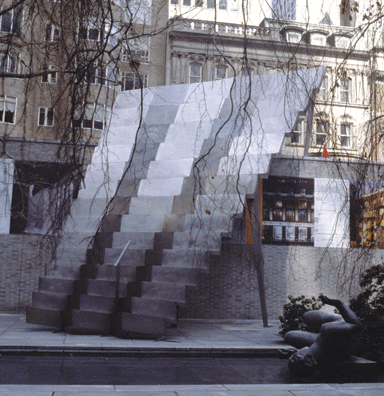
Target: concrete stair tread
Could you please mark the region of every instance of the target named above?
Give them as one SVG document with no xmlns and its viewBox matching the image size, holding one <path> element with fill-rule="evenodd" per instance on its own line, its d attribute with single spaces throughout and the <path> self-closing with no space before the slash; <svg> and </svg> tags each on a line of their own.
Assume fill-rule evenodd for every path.
<svg viewBox="0 0 384 396">
<path fill-rule="evenodd" d="M 163 300 L 144 297 L 131 297 L 131 313 L 136 314 L 158 317 L 166 319 L 169 321 L 175 322 L 177 313 L 176 304 L 172 301 Z"/>
<path fill-rule="evenodd" d="M 165 330 L 166 320 L 163 318 L 159 318 L 151 316 L 146 315 L 142 315 L 125 312 L 120 312 L 117 327 L 119 327 L 117 334 L 119 337 L 126 338 L 134 338 L 155 339 L 165 335 Z"/>
</svg>

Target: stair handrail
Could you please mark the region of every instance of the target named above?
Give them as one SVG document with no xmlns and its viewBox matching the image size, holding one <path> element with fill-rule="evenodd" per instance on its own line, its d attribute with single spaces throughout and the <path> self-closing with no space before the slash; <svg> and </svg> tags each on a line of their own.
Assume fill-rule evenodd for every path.
<svg viewBox="0 0 384 396">
<path fill-rule="evenodd" d="M 123 250 L 117 260 L 114 265 L 116 268 L 116 281 L 115 298 L 117 302 L 119 297 L 119 292 L 120 274 L 120 262 L 128 247 L 130 243 L 130 239 L 125 246 Z"/>
</svg>

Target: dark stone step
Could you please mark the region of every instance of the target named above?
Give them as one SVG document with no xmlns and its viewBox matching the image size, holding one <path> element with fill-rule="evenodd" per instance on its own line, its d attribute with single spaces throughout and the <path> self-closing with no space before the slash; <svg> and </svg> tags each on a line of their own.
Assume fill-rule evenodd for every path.
<svg viewBox="0 0 384 396">
<path fill-rule="evenodd" d="M 166 322 L 165 319 L 150 316 L 133 314 L 125 312 L 122 312 L 114 317 L 114 332 L 116 336 L 123 338 L 152 339 L 156 339 L 165 335 L 165 326 Z"/>
<path fill-rule="evenodd" d="M 114 281 L 94 279 L 89 279 L 87 282 L 87 292 L 86 294 L 90 295 L 110 297 L 115 297 L 116 291 L 116 282 Z M 119 282 L 119 297 L 127 297 L 127 282 Z"/>
<path fill-rule="evenodd" d="M 75 290 L 75 285 L 76 281 L 73 279 L 69 279 L 49 277 L 39 277 L 39 291 L 48 292 L 59 293 L 68 295 L 73 293 Z"/>
<path fill-rule="evenodd" d="M 176 320 L 177 308 L 175 303 L 170 301 L 158 300 L 146 298 L 136 297 L 131 297 L 131 313 L 136 314 L 148 316 L 152 316 L 167 319 L 167 321 L 174 323 Z"/>
<path fill-rule="evenodd" d="M 26 314 L 26 321 L 27 323 L 43 325 L 58 328 L 64 328 L 68 324 L 69 326 L 70 322 L 66 321 L 66 317 L 63 311 L 59 310 L 30 307 L 27 307 Z"/>
<path fill-rule="evenodd" d="M 69 296 L 65 294 L 54 293 L 40 292 L 32 292 L 32 306 L 35 308 L 39 308 L 52 310 L 63 311 L 70 308 Z"/>
<path fill-rule="evenodd" d="M 70 333 L 81 334 L 95 334 L 106 335 L 111 333 L 111 314 L 92 311 L 78 310 L 71 310 L 71 326 L 67 326 L 64 330 Z"/>
<path fill-rule="evenodd" d="M 151 278 L 152 282 L 164 282 L 180 284 L 196 286 L 197 271 L 193 268 L 165 266 L 160 266 L 158 267 L 152 267 L 152 274 Z"/>
<path fill-rule="evenodd" d="M 135 282 L 128 284 L 128 291 L 129 295 L 137 297 L 145 297 L 151 299 L 155 299 L 168 301 L 172 301 L 179 304 L 185 304 L 185 293 L 186 295 L 185 285 L 181 284 L 170 283 L 160 282 Z"/>
<path fill-rule="evenodd" d="M 105 280 L 116 281 L 116 266 L 108 264 L 104 264 L 102 265 L 97 265 L 97 273 L 96 278 L 99 280 Z M 119 268 L 120 275 L 120 279 L 128 282 L 135 281 L 136 277 L 136 267 L 120 265 L 120 270 Z"/>
</svg>

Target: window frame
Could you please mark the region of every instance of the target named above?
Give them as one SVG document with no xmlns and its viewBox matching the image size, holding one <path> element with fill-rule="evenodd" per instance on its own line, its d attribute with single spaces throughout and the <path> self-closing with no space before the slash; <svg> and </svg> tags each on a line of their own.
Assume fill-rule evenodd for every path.
<svg viewBox="0 0 384 396">
<path fill-rule="evenodd" d="M 339 143 L 341 147 L 348 149 L 352 147 L 352 141 L 353 125 L 349 122 L 342 122 L 340 123 L 339 136 Z M 343 139 L 346 139 L 344 140 L 349 142 L 348 143 L 347 145 L 343 144 Z M 343 129 L 345 129 L 345 132 L 348 130 L 348 133 L 341 133 L 343 132 Z"/>
<path fill-rule="evenodd" d="M 74 128 L 78 128 L 95 130 L 100 131 L 104 130 L 107 121 L 107 117 L 108 109 L 105 105 L 103 105 L 96 103 L 89 103 L 84 105 L 84 110 L 83 114 L 80 114 L 80 118 L 76 119 L 76 113 L 82 113 L 82 109 L 75 109 L 73 123 Z M 94 117 L 98 114 L 99 109 L 102 110 L 102 119 L 98 118 L 98 119 Z M 92 114 L 91 118 L 88 117 L 87 114 Z M 101 122 L 101 128 L 97 125 Z"/>
<path fill-rule="evenodd" d="M 9 34 L 13 34 L 20 35 L 22 29 L 23 21 L 23 8 L 21 7 L 17 7 L 10 10 L 6 13 L 0 16 L 0 33 Z M 9 14 L 11 14 L 9 31 L 7 30 L 3 30 L 3 18 L 4 18 Z M 0 7 L 0 11 L 4 9 L 4 7 Z M 17 11 L 19 14 L 14 15 Z M 15 21 L 17 22 L 15 25 Z M 16 30 L 15 28 L 16 25 Z"/>
<path fill-rule="evenodd" d="M 189 75 L 188 73 L 189 82 L 190 84 L 195 83 L 201 83 L 202 81 L 202 64 L 197 62 L 191 62 L 189 65 Z M 192 72 L 194 67 L 198 67 L 199 69 L 199 73 Z"/>
<path fill-rule="evenodd" d="M 0 103 L 2 99 L 3 100 L 4 106 L 2 114 L 1 113 L 0 123 L 9 124 L 14 125 L 16 122 L 17 101 L 17 98 L 15 97 L 11 97 L 6 95 L 4 96 L 0 96 Z M 13 116 L 13 120 L 14 121 L 10 122 L 5 121 L 6 115 L 5 107 L 7 100 L 8 99 L 12 99 L 12 103 L 14 103 L 14 109 Z M 1 105 L 0 107 L 0 112 L 1 110 Z"/>
<path fill-rule="evenodd" d="M 148 74 L 144 74 L 131 72 L 122 72 L 121 79 L 122 87 L 122 91 L 128 91 L 137 89 L 146 88 L 148 87 Z M 126 89 L 129 80 L 133 81 L 132 82 L 132 88 L 130 89 Z"/>
<path fill-rule="evenodd" d="M 216 65 L 215 70 L 215 79 L 216 81 L 225 79 L 227 78 L 227 74 L 228 68 L 226 65 Z M 218 70 L 220 69 L 224 69 L 224 77 L 219 77 L 218 79 Z"/>
<path fill-rule="evenodd" d="M 4 51 L 0 51 L 0 72 L 3 73 L 18 74 L 18 58 L 16 54 L 11 52 Z M 2 64 L 6 66 L 4 68 L 3 70 Z M 10 66 L 13 62 L 13 66 L 11 68 Z M 3 57 L 4 61 L 1 61 Z"/>
<path fill-rule="evenodd" d="M 57 73 L 56 71 L 52 72 L 49 72 L 50 69 L 54 69 L 55 67 L 51 65 L 49 65 L 47 69 L 47 67 L 45 67 L 46 73 L 44 73 L 41 77 L 41 82 L 44 84 L 56 84 L 57 82 Z"/>
<path fill-rule="evenodd" d="M 45 36 L 45 42 L 47 42 L 52 43 L 57 42 L 60 40 L 61 32 L 61 28 L 54 24 L 50 23 L 46 25 Z M 57 31 L 57 35 L 56 33 Z"/>
<path fill-rule="evenodd" d="M 54 125 L 54 112 L 53 107 L 49 106 L 50 107 L 39 107 L 38 120 L 38 126 L 51 127 L 55 126 Z M 41 117 L 43 114 L 43 120 L 41 123 L 42 118 Z M 51 117 L 48 116 L 51 115 Z"/>
<path fill-rule="evenodd" d="M 87 19 L 83 19 L 79 21 L 79 38 L 82 39 L 89 41 L 100 42 L 102 38 L 102 35 L 103 27 L 98 25 L 96 20 Z M 90 31 L 94 31 L 93 30 L 98 32 L 97 37 L 98 38 L 90 38 Z M 84 32 L 86 32 L 85 36 Z"/>
<path fill-rule="evenodd" d="M 321 82 L 319 89 L 319 99 L 322 101 L 326 101 L 328 97 L 328 92 L 329 78 L 327 74 L 325 74 Z"/>
<path fill-rule="evenodd" d="M 315 145 L 318 146 L 322 146 L 326 144 L 328 140 L 329 136 L 329 122 L 325 120 L 316 120 L 315 141 Z M 318 141 L 319 136 L 323 136 L 323 141 L 321 142 Z M 322 131 L 319 130 L 319 126 L 322 125 Z"/>
<path fill-rule="evenodd" d="M 291 143 L 291 144 L 296 145 L 303 145 L 304 143 L 304 138 L 306 131 L 306 120 L 304 117 L 300 117 L 297 121 L 294 128 L 292 132 Z M 298 141 L 295 140 L 295 137 L 298 137 Z"/>
<path fill-rule="evenodd" d="M 345 76 L 340 79 L 340 102 L 345 103 L 351 103 L 351 86 L 352 86 L 351 82 L 351 78 L 347 77 L 349 76 Z M 349 83 L 346 85 L 348 85 L 346 88 L 345 82 Z"/>
</svg>

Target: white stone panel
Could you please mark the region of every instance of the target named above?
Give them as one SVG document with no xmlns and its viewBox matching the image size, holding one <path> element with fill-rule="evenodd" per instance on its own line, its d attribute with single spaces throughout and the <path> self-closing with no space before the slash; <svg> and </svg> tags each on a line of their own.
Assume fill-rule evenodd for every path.
<svg viewBox="0 0 384 396">
<path fill-rule="evenodd" d="M 179 177 L 180 178 L 157 179 L 145 179 L 141 181 L 138 193 L 138 196 L 171 196 L 180 195 L 183 182 L 185 178 Z"/>
<path fill-rule="evenodd" d="M 164 215 L 141 214 L 133 215 L 124 215 L 122 216 L 120 232 L 162 232 L 163 222 Z"/>
<path fill-rule="evenodd" d="M 171 160 L 155 161 L 151 161 L 148 171 L 147 175 L 148 179 L 160 178 L 164 179 L 178 177 L 187 177 L 190 175 L 193 162 L 193 158 L 189 159 Z"/>
<path fill-rule="evenodd" d="M 219 168 L 217 174 L 220 175 L 243 174 L 261 174 L 268 173 L 270 164 L 270 155 L 268 154 L 254 155 L 246 154 L 244 155 L 239 155 L 228 157 L 224 157 L 220 159 Z"/>
<path fill-rule="evenodd" d="M 161 197 L 155 196 L 154 197 L 150 196 L 142 196 L 138 197 L 132 197 L 131 201 L 129 214 L 151 214 L 155 215 L 160 214 L 158 215 L 170 214 L 172 210 L 173 200 L 173 196 L 165 196 Z"/>
<path fill-rule="evenodd" d="M 319 179 L 315 179 L 314 194 L 314 219 L 315 223 L 314 230 L 314 247 L 349 247 L 350 243 L 349 236 L 349 196 L 349 181 L 343 180 Z"/>
</svg>

